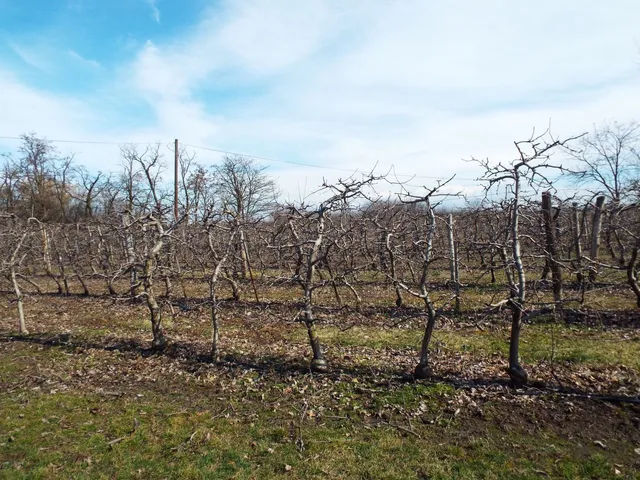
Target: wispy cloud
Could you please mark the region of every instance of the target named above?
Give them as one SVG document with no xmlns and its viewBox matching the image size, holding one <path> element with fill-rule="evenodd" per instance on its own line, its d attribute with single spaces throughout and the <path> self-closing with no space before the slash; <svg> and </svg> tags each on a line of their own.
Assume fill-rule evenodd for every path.
<svg viewBox="0 0 640 480">
<path fill-rule="evenodd" d="M 161 16 L 160 10 L 157 6 L 157 0 L 145 0 L 146 2 L 150 7 L 152 11 L 152 15 L 151 16 L 154 21 L 159 24 L 160 24 Z"/>
<path fill-rule="evenodd" d="M 52 94 L 48 92 L 23 85 L 16 76 L 9 73 L 0 68 L 0 89 L 3 93 L 0 97 L 0 111 L 8 113 L 0 117 L 0 129 L 1 135 L 11 136 L 30 131 L 36 131 L 47 137 L 54 138 L 64 136 L 85 134 L 84 127 L 96 121 L 100 117 L 92 111 L 90 105 L 69 95 Z"/>
<path fill-rule="evenodd" d="M 101 67 L 100 63 L 94 60 L 88 59 L 84 57 L 78 53 L 74 50 L 71 49 L 67 51 L 67 53 L 70 57 L 90 67 L 95 68 L 99 68 Z"/>
<path fill-rule="evenodd" d="M 274 162 L 272 172 L 278 176 L 285 192 L 294 195 L 307 182 L 309 192 L 325 177 L 344 175 L 344 169 L 365 171 L 377 163 L 380 173 L 395 165 L 395 172 L 419 175 L 411 183 L 431 185 L 434 177 L 448 177 L 456 172 L 455 189 L 473 192 L 474 165 L 461 161 L 472 156 L 508 161 L 514 156 L 512 142 L 530 135 L 532 127 L 545 128 L 551 118 L 553 132 L 561 136 L 578 133 L 605 119 L 629 120 L 637 115 L 637 106 L 629 99 L 640 98 L 638 54 L 635 38 L 640 5 L 636 0 L 618 0 L 624 7 L 613 9 L 601 3 L 578 0 L 540 0 L 531 6 L 503 0 L 487 0 L 480 5 L 464 0 L 445 2 L 370 0 L 218 0 L 193 24 L 174 37 L 137 36 L 114 71 L 92 50 L 92 61 L 81 56 L 82 47 L 67 45 L 57 53 L 96 68 L 102 63 L 100 79 L 109 97 L 101 111 L 94 94 L 76 112 L 132 111 L 134 107 L 142 113 L 125 128 L 116 116 L 102 124 L 71 126 L 78 119 L 67 115 L 67 101 L 55 102 L 42 92 L 32 92 L 13 84 L 11 104 L 0 96 L 0 112 L 20 108 L 17 98 L 44 106 L 21 111 L 19 127 L 6 121 L 4 127 L 38 131 L 50 136 L 96 138 L 85 130 L 92 126 L 110 139 L 159 140 L 178 138 L 188 144 L 210 146 L 303 163 L 318 164 L 341 171 L 296 167 Z M 36 50 L 13 49 L 26 63 L 46 69 L 46 57 Z M 158 0 L 145 0 L 137 6 L 151 9 L 153 21 L 160 23 Z M 219 160 L 212 152 L 198 151 L 198 159 L 207 164 Z M 51 126 L 29 111 L 50 111 Z M 154 27 L 143 14 L 139 20 L 153 33 Z M 55 120 L 58 115 L 69 120 L 64 124 Z"/>
<path fill-rule="evenodd" d="M 37 48 L 33 48 L 18 44 L 13 42 L 9 42 L 9 46 L 13 52 L 21 58 L 23 62 L 33 67 L 46 73 L 50 73 L 53 71 L 54 67 L 48 57 L 42 54 L 42 50 Z"/>
</svg>

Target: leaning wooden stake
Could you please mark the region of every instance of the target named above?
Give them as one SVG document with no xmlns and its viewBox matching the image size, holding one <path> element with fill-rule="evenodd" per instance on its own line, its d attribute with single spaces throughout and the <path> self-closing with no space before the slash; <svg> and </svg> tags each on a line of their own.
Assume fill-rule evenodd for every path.
<svg viewBox="0 0 640 480">
<path fill-rule="evenodd" d="M 449 213 L 447 228 L 448 232 L 450 256 L 450 280 L 455 290 L 455 298 L 454 311 L 457 315 L 460 311 L 460 297 L 459 278 L 458 259 L 456 246 L 454 238 L 454 224 L 453 215 Z"/>
<path fill-rule="evenodd" d="M 20 289 L 17 278 L 16 267 L 20 262 L 18 260 L 18 255 L 23 243 L 29 233 L 25 231 L 18 241 L 9 261 L 10 275 L 16 297 L 19 320 L 19 328 L 20 334 L 26 335 L 29 333 L 26 327 L 23 305 L 23 295 Z"/>
<path fill-rule="evenodd" d="M 574 268 L 576 273 L 576 277 L 580 287 L 581 293 L 581 303 L 584 303 L 585 293 L 585 282 L 582 265 L 582 258 L 583 256 L 581 243 L 582 231 L 579 219 L 578 209 L 578 205 L 575 201 L 572 205 L 572 231 L 575 254 L 576 260 L 575 258 Z"/>
<path fill-rule="evenodd" d="M 595 263 L 598 259 L 598 254 L 600 243 L 600 239 L 602 223 L 602 212 L 605 200 L 604 196 L 597 197 L 593 217 L 593 222 L 590 255 L 590 259 Z M 592 265 L 589 272 L 589 279 L 592 283 L 596 281 L 598 270 L 597 265 Z"/>
<path fill-rule="evenodd" d="M 560 264 L 557 257 L 556 246 L 554 219 L 551 211 L 552 207 L 551 202 L 551 193 L 547 191 L 542 193 L 542 206 L 546 244 L 547 259 L 552 276 L 552 282 L 555 308 L 560 310 L 562 299 L 562 273 Z"/>
</svg>

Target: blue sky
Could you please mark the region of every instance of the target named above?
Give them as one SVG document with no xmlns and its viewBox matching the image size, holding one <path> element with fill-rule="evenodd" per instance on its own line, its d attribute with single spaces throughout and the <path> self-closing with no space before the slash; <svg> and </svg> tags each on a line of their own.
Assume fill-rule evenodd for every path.
<svg viewBox="0 0 640 480">
<path fill-rule="evenodd" d="M 345 174 L 341 169 L 396 168 L 397 172 L 427 176 L 446 176 L 457 172 L 460 179 L 453 188 L 469 186 L 478 172 L 462 159 L 474 156 L 506 161 L 514 156 L 512 141 L 529 136 L 532 128 L 544 129 L 550 120 L 555 134 L 568 137 L 607 120 L 629 121 L 637 117 L 640 89 L 640 2 L 629 0 L 598 2 L 563 0 L 530 2 L 457 0 L 439 2 L 424 0 L 189 0 L 0 0 L 0 136 L 15 136 L 31 130 L 49 138 L 117 142 L 170 142 L 178 136 L 183 143 L 243 152 L 289 161 L 324 165 L 328 170 L 299 167 L 273 161 L 271 170 L 289 194 Z M 74 151 L 77 161 L 93 169 L 113 169 L 119 162 L 117 145 L 59 144 L 61 152 Z M 211 151 L 196 150 L 200 162 L 213 163 L 220 157 Z M 17 142 L 0 139 L 0 151 L 14 150 Z"/>
</svg>

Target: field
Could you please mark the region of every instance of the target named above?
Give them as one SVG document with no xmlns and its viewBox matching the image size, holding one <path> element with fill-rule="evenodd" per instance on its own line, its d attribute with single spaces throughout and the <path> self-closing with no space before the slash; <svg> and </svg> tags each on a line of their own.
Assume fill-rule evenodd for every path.
<svg viewBox="0 0 640 480">
<path fill-rule="evenodd" d="M 637 478 L 640 473 L 640 321 L 631 296 L 624 288 L 610 287 L 588 297 L 586 315 L 566 323 L 541 319 L 524 327 L 521 356 L 533 380 L 528 388 L 512 389 L 504 372 L 509 333 L 506 313 L 487 318 L 475 315 L 473 305 L 465 304 L 461 315 L 441 318 L 432 343 L 433 378 L 415 382 L 408 377 L 416 362 L 424 321 L 415 307 L 394 308 L 390 291 L 374 284 L 366 297 L 377 300 L 358 309 L 334 306 L 329 290 L 316 299 L 320 335 L 331 368 L 328 374 L 312 374 L 309 370 L 309 346 L 305 328 L 294 321 L 299 293 L 295 289 L 258 284 L 260 302 L 252 301 L 248 283 L 243 302 L 222 301 L 221 362 L 209 362 L 210 326 L 207 308 L 199 302 L 206 286 L 194 281 L 186 285 L 187 298 L 173 304 L 174 314 L 164 319 L 170 346 L 162 353 L 151 352 L 149 314 L 144 304 L 109 296 L 29 294 L 24 303 L 30 335 L 18 336 L 12 295 L 2 294 L 0 321 L 0 478 L 416 478 Z M 477 301 L 491 297 L 489 286 L 476 292 Z"/>
</svg>

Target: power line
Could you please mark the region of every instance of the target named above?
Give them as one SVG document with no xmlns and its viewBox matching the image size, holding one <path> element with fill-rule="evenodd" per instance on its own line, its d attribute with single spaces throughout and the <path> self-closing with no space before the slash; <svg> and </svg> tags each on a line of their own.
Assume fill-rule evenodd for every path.
<svg viewBox="0 0 640 480">
<path fill-rule="evenodd" d="M 364 172 L 366 169 L 348 169 L 315 164 L 278 159 L 220 149 L 189 144 L 182 144 L 186 147 L 210 151 L 223 154 L 242 156 L 268 162 L 282 163 L 291 165 L 353 173 Z M 52 139 L 45 139 L 49 142 L 56 143 L 83 144 L 112 145 L 148 145 L 160 142 L 124 142 L 102 141 L 80 140 Z M 414 179 L 447 180 L 451 177 L 433 176 L 398 173 L 394 171 L 393 175 L 400 177 L 405 177 Z M 0 139 L 17 140 L 22 140 L 22 137 L 4 136 L 0 136 Z M 470 181 L 477 181 L 477 178 L 472 178 L 456 177 L 457 180 Z M 394 170 L 393 164 L 390 170 Z"/>
<path fill-rule="evenodd" d="M 184 144 L 182 146 L 224 154 L 241 156 L 269 162 L 283 163 L 291 165 L 339 171 L 351 173 L 357 173 L 360 169 L 347 169 L 322 165 L 284 160 L 243 153 L 189 144 Z M 83 144 L 91 144 L 114 145 L 120 146 L 125 145 L 144 145 L 157 144 L 161 142 L 123 142 L 80 140 L 45 139 L 49 142 L 56 143 Z M 486 192 L 485 194 L 467 195 L 462 194 L 458 197 L 453 197 L 442 199 L 447 201 L 460 200 L 470 200 L 496 198 L 505 195 L 501 192 Z M 443 177 L 395 173 L 393 164 L 390 170 L 393 171 L 393 175 L 399 177 L 409 177 L 413 179 L 422 178 L 436 180 L 447 180 L 452 177 Z M 577 194 L 580 189 L 568 188 L 555 188 L 556 191 L 571 191 Z M 459 180 L 479 182 L 481 178 L 474 178 L 454 177 Z M 0 136 L 0 139 L 19 140 L 23 140 L 23 137 L 4 136 Z M 423 188 L 425 185 L 405 184 L 406 187 L 419 188 Z M 524 195 L 536 195 L 538 192 L 523 192 Z"/>
<path fill-rule="evenodd" d="M 242 156 L 259 160 L 270 162 L 284 163 L 299 166 L 303 166 L 324 169 L 356 173 L 359 171 L 366 171 L 363 169 L 346 169 L 321 165 L 277 159 L 229 151 L 208 147 L 198 146 L 190 144 L 186 144 L 184 145 L 193 148 L 211 151 L 219 153 Z M 443 177 L 409 174 L 393 173 L 397 176 L 416 178 L 433 179 L 440 180 L 446 180 L 451 177 Z M 461 180 L 477 181 L 477 178 L 465 178 L 455 177 Z M 393 170 L 393 164 L 391 168 Z"/>
<path fill-rule="evenodd" d="M 298 162 L 270 158 L 248 154 L 241 153 L 206 147 L 188 144 L 184 144 L 184 146 L 204 150 L 211 151 L 224 154 L 241 156 L 270 162 L 284 163 L 299 166 L 303 166 L 324 169 L 328 169 L 347 172 L 356 173 L 359 169 L 350 170 L 352 169 L 344 169 L 336 167 L 331 167 L 320 165 Z"/>
</svg>

